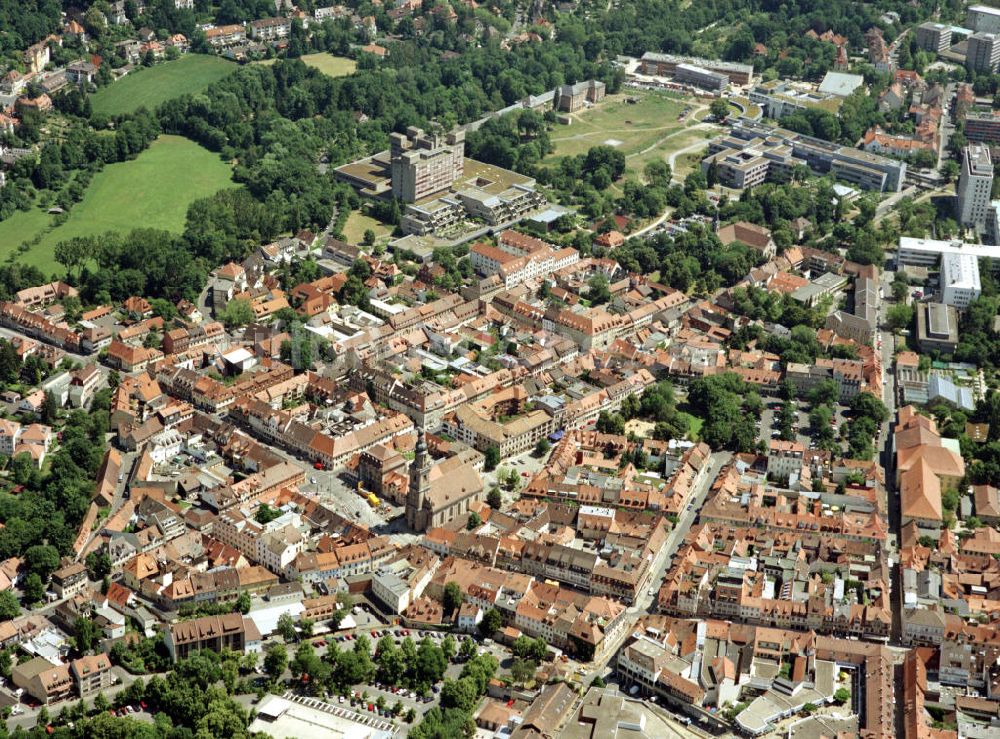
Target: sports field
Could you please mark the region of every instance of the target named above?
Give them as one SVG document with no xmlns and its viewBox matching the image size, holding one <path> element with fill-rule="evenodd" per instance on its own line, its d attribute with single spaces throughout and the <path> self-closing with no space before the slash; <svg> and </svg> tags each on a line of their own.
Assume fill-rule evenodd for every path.
<svg viewBox="0 0 1000 739">
<path fill-rule="evenodd" d="M 215 154 L 183 137 L 163 135 L 135 160 L 109 165 L 94 177 L 83 198 L 71 211 L 65 223 L 45 233 L 53 218 L 38 210 L 18 214 L 0 223 L 0 260 L 13 250 L 18 261 L 36 265 L 49 273 L 60 269 L 53 259 L 53 249 L 58 242 L 77 236 L 89 236 L 111 231 L 125 232 L 136 228 L 147 227 L 179 232 L 183 229 L 188 206 L 194 200 L 211 194 L 231 184 L 231 168 Z M 41 240 L 26 252 L 19 252 L 17 248 L 23 241 L 30 241 L 41 233 Z"/>
<path fill-rule="evenodd" d="M 149 68 L 138 68 L 127 76 L 100 89 L 90 97 L 94 115 L 112 116 L 130 113 L 143 106 L 151 110 L 166 101 L 184 94 L 200 92 L 211 84 L 236 71 L 237 65 L 216 56 L 197 54 L 187 54 L 177 60 L 159 64 Z"/>
</svg>

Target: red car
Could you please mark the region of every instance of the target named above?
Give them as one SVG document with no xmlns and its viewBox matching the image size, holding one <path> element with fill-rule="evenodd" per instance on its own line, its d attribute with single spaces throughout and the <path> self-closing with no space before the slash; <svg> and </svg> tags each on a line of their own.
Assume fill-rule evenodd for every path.
<svg viewBox="0 0 1000 739">
<path fill-rule="evenodd" d="M 375 630 L 374 629 L 370 631 L 372 637 L 376 637 L 376 639 L 379 635 L 379 633 Z"/>
</svg>

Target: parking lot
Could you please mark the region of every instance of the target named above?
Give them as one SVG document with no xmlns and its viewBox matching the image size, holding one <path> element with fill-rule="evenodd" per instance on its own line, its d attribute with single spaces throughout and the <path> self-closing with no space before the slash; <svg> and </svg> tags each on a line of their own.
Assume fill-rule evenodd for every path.
<svg viewBox="0 0 1000 739">
<path fill-rule="evenodd" d="M 332 705 L 391 719 L 391 710 L 398 701 L 402 706 L 401 716 L 411 709 L 415 711 L 418 722 L 422 715 L 436 705 L 435 697 L 440 690 L 441 683 L 432 686 L 426 695 L 420 695 L 411 689 L 398 686 L 375 684 L 360 684 L 353 687 L 345 697 L 329 693 L 325 699 Z M 322 655 L 332 642 L 339 650 L 351 650 L 361 636 L 368 638 L 373 658 L 380 640 L 388 634 L 399 647 L 407 637 L 418 643 L 425 638 L 429 638 L 439 645 L 449 635 L 455 639 L 457 650 L 465 636 L 461 634 L 378 625 L 373 628 L 359 625 L 357 628 L 311 640 L 317 654 Z M 510 657 L 509 653 L 500 645 L 477 643 L 479 654 L 490 653 L 501 662 Z M 445 674 L 446 679 L 457 679 L 465 665 L 460 662 L 448 664 Z M 378 702 L 381 697 L 384 706 L 379 709 Z"/>
<path fill-rule="evenodd" d="M 770 398 L 765 401 L 765 407 L 761 415 L 759 426 L 759 439 L 766 444 L 772 439 L 778 439 L 777 418 L 782 401 L 778 399 Z M 806 449 L 814 448 L 813 438 L 809 431 L 810 427 L 809 418 L 809 403 L 804 401 L 795 401 L 798 407 L 797 420 L 795 424 L 796 436 L 796 441 Z M 838 403 L 835 407 L 835 415 L 832 427 L 837 438 L 839 438 L 841 428 L 847 421 L 845 414 L 850 412 L 847 406 Z"/>
<path fill-rule="evenodd" d="M 540 458 L 535 456 L 531 450 L 518 455 L 501 461 L 496 469 L 488 472 L 484 471 L 482 475 L 485 489 L 488 490 L 497 483 L 497 476 L 502 471 L 513 470 L 517 472 L 519 477 L 519 489 L 523 488 L 538 471 L 543 468 L 549 455 L 547 454 Z M 501 486 L 501 491 L 506 505 L 512 502 L 517 498 L 516 493 L 504 490 Z"/>
</svg>

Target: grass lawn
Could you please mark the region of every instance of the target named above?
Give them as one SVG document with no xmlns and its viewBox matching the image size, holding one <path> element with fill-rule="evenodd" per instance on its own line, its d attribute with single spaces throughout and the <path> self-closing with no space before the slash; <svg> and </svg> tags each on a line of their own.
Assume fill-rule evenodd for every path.
<svg viewBox="0 0 1000 739">
<path fill-rule="evenodd" d="M 200 54 L 188 54 L 175 61 L 167 62 L 148 68 L 140 68 L 123 78 L 99 90 L 90 97 L 94 114 L 113 116 L 132 112 L 143 106 L 151 109 L 166 101 L 184 94 L 200 92 L 211 84 L 236 71 L 237 65 L 219 57 Z"/>
<path fill-rule="evenodd" d="M 301 60 L 308 66 L 316 69 L 322 73 L 332 77 L 348 76 L 356 70 L 357 64 L 355 60 L 321 52 L 300 56 Z M 278 57 L 251 62 L 254 64 L 264 66 L 270 66 L 278 62 Z"/>
<path fill-rule="evenodd" d="M 546 161 L 555 161 L 564 156 L 582 154 L 595 145 L 610 144 L 627 156 L 636 154 L 654 145 L 668 135 L 684 127 L 685 123 L 677 119 L 686 104 L 682 99 L 662 93 L 631 91 L 627 94 L 611 95 L 599 104 L 572 115 L 572 125 L 558 125 L 550 134 L 556 150 Z M 626 98 L 639 100 L 633 104 L 626 103 Z"/>
<path fill-rule="evenodd" d="M 702 418 L 690 412 L 690 407 L 687 402 L 682 402 L 677 405 L 679 415 L 687 418 L 689 425 L 688 438 L 692 440 L 698 440 L 700 436 L 700 432 L 704 422 Z"/>
<path fill-rule="evenodd" d="M 75 206 L 64 224 L 42 235 L 40 241 L 25 253 L 17 252 L 17 245 L 43 232 L 51 223 L 51 217 L 38 210 L 20 213 L 0 223 L 0 257 L 13 250 L 18 261 L 35 265 L 49 273 L 62 269 L 54 262 L 53 249 L 58 242 L 77 236 L 90 236 L 113 230 L 125 232 L 142 226 L 180 232 L 183 228 L 189 204 L 194 200 L 214 193 L 231 183 L 231 168 L 215 154 L 183 137 L 165 135 L 160 137 L 135 160 L 109 165 L 94 177 L 81 202 Z"/>
<path fill-rule="evenodd" d="M 352 244 L 361 244 L 365 231 L 370 229 L 375 233 L 377 241 L 383 237 L 388 237 L 392 232 L 392 228 L 373 218 L 358 211 L 353 211 L 348 217 L 343 229 L 343 234 L 346 242 Z"/>
<path fill-rule="evenodd" d="M 658 160 L 669 162 L 669 155 L 698 143 L 703 143 L 703 146 L 698 147 L 698 152 L 702 152 L 708 145 L 709 140 L 716 137 L 720 131 L 716 129 L 678 129 L 651 149 L 627 158 L 626 163 L 627 167 L 626 176 L 640 177 L 647 163 Z M 684 154 L 680 154 L 677 159 L 677 163 L 683 161 Z"/>
<path fill-rule="evenodd" d="M 357 64 L 355 60 L 347 58 L 335 56 L 328 53 L 317 53 L 301 56 L 302 61 L 308 66 L 314 68 L 323 73 L 331 77 L 338 77 L 347 76 L 351 74 L 356 70 Z"/>
<path fill-rule="evenodd" d="M 699 167 L 703 154 L 703 150 L 698 150 L 681 154 L 676 160 L 673 172 L 675 176 L 681 178 L 685 177 L 696 168 Z"/>
</svg>

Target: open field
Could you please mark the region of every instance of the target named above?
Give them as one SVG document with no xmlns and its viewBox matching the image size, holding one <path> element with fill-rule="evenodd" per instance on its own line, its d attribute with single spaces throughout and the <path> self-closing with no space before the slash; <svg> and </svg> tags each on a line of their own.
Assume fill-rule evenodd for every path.
<svg viewBox="0 0 1000 739">
<path fill-rule="evenodd" d="M 150 68 L 140 68 L 122 79 L 100 89 L 90 97 L 94 114 L 112 116 L 130 113 L 144 106 L 151 109 L 166 101 L 184 94 L 200 92 L 211 84 L 236 71 L 237 65 L 214 55 L 188 54 L 177 60 L 160 64 Z"/>
<path fill-rule="evenodd" d="M 373 218 L 358 211 L 353 211 L 349 216 L 343 229 L 344 238 L 347 243 L 354 244 L 361 244 L 364 234 L 367 229 L 371 229 L 375 234 L 377 240 L 383 237 L 388 237 L 392 232 L 392 228 Z"/>
<path fill-rule="evenodd" d="M 655 160 L 668 161 L 672 153 L 681 151 L 692 146 L 696 146 L 699 153 L 707 148 L 709 140 L 718 136 L 720 130 L 704 123 L 705 127 L 692 127 L 678 130 L 674 132 L 651 149 L 641 152 L 632 157 L 627 158 L 627 175 L 641 173 L 646 164 Z M 679 162 L 685 154 L 681 154 L 677 158 Z"/>
<path fill-rule="evenodd" d="M 600 144 L 611 145 L 626 155 L 626 179 L 641 179 L 645 166 L 652 161 L 670 161 L 672 155 L 693 146 L 717 136 L 722 129 L 713 123 L 705 123 L 703 119 L 708 109 L 707 103 L 691 98 L 685 98 L 665 92 L 630 90 L 626 93 L 610 96 L 601 103 L 573 114 L 571 125 L 557 125 L 550 134 L 556 151 L 545 160 L 548 164 L 556 164 L 561 157 L 582 154 L 592 147 Z M 685 108 L 690 108 L 689 114 L 682 121 L 677 118 Z M 626 102 L 627 98 L 638 101 L 630 104 Z M 612 192 L 619 194 L 616 187 Z"/>
<path fill-rule="evenodd" d="M 699 167 L 702 157 L 700 152 L 689 152 L 679 156 L 676 161 L 673 170 L 674 176 L 682 179 Z"/>
<path fill-rule="evenodd" d="M 53 218 L 40 209 L 35 208 L 28 211 L 19 211 L 8 218 L 0 222 L 0 255 L 5 259 L 11 254 L 15 255 L 16 261 L 36 267 L 46 272 L 53 270 L 51 250 L 45 251 L 41 250 L 37 247 L 33 247 L 27 252 L 18 252 L 18 246 L 24 242 L 29 241 L 49 227 Z"/>
<path fill-rule="evenodd" d="M 356 70 L 357 64 L 355 60 L 322 52 L 300 56 L 300 59 L 307 65 L 331 77 L 337 77 L 348 76 Z M 278 62 L 278 57 L 252 62 L 252 64 L 263 66 L 270 66 Z"/>
<path fill-rule="evenodd" d="M 550 133 L 556 151 L 546 160 L 554 162 L 562 157 L 586 153 L 591 147 L 609 143 L 627 156 L 636 154 L 654 145 L 668 135 L 684 127 L 685 121 L 678 121 L 678 116 L 687 104 L 678 97 L 656 92 L 630 91 L 626 93 L 609 96 L 599 104 L 572 114 L 572 124 L 565 126 L 559 125 Z M 626 102 L 627 98 L 639 101 L 632 104 Z"/>
<path fill-rule="evenodd" d="M 308 66 L 312 67 L 325 74 L 332 77 L 338 77 L 347 76 L 351 74 L 356 70 L 357 64 L 355 60 L 343 57 L 339 57 L 328 53 L 317 53 L 301 56 L 302 61 Z"/>
<path fill-rule="evenodd" d="M 13 250 L 18 261 L 36 265 L 48 273 L 59 269 L 53 258 L 53 249 L 58 242 L 74 237 L 100 234 L 110 230 L 127 231 L 142 227 L 156 228 L 180 232 L 184 225 L 188 206 L 194 200 L 211 194 L 231 184 L 231 168 L 214 154 L 185 138 L 176 136 L 162 136 L 135 160 L 109 165 L 94 177 L 81 202 L 75 206 L 64 224 L 44 233 L 53 218 L 38 210 L 18 214 L 0 223 L 0 259 Z M 24 254 L 17 251 L 19 243 L 31 240 L 40 233 L 42 239 Z"/>
</svg>

